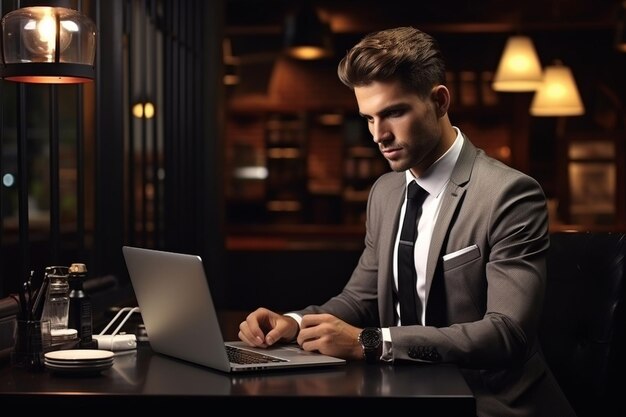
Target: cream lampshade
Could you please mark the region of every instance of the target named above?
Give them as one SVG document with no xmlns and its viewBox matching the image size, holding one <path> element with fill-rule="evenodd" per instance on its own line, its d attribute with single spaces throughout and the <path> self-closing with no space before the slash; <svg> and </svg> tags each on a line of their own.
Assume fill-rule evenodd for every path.
<svg viewBox="0 0 626 417">
<path fill-rule="evenodd" d="M 513 36 L 508 39 L 497 69 L 492 86 L 495 91 L 510 92 L 517 92 L 534 91 L 541 85 L 542 77 L 542 72 L 540 62 L 532 41 L 528 36 Z"/>
<path fill-rule="evenodd" d="M 569 67 L 563 65 L 559 62 L 545 68 L 544 78 L 541 86 L 536 92 L 531 103 L 530 112 L 532 116 L 576 116 L 584 114 L 585 109 L 573 76 Z"/>
</svg>

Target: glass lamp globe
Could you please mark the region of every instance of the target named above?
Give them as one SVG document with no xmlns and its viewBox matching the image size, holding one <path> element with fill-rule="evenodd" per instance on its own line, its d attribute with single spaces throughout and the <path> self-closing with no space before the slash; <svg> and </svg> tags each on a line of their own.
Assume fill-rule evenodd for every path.
<svg viewBox="0 0 626 417">
<path fill-rule="evenodd" d="M 6 80 L 31 83 L 80 83 L 89 81 L 94 78 L 94 66 L 96 39 L 96 26 L 88 17 L 73 9 L 62 7 L 35 6 L 18 9 L 7 14 L 1 21 L 2 31 L 2 65 L 0 69 L 0 76 Z"/>
</svg>

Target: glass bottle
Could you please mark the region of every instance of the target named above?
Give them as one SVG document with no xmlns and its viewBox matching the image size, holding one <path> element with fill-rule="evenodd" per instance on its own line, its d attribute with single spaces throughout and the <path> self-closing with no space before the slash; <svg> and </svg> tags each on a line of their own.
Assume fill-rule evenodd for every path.
<svg viewBox="0 0 626 417">
<path fill-rule="evenodd" d="M 87 275 L 87 269 L 85 264 L 81 263 L 72 263 L 69 269 L 69 283 L 70 287 L 69 300 L 69 322 L 68 326 L 77 330 L 78 334 L 79 344 L 80 348 L 94 348 L 97 346 L 96 342 L 92 337 L 93 331 L 92 306 L 90 298 L 84 291 L 83 284 Z"/>
</svg>

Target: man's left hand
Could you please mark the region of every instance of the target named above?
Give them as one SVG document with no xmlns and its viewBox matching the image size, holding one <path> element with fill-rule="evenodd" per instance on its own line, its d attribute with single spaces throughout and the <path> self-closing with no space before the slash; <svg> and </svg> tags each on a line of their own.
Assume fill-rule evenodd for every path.
<svg viewBox="0 0 626 417">
<path fill-rule="evenodd" d="M 301 328 L 297 340 L 298 344 L 306 351 L 317 351 L 326 355 L 347 359 L 363 359 L 363 352 L 358 337 L 362 329 L 352 326 L 332 315 L 328 314 L 309 314 L 302 317 Z"/>
</svg>

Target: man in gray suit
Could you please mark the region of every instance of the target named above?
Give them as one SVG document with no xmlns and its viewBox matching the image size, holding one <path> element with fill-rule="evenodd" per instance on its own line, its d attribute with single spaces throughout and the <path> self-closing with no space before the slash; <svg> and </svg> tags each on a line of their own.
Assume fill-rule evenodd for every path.
<svg viewBox="0 0 626 417">
<path fill-rule="evenodd" d="M 434 38 L 414 28 L 402 27 L 366 35 L 341 61 L 337 71 L 342 82 L 354 91 L 361 114 L 367 122 L 372 135 L 393 171 L 381 176 L 371 188 L 367 209 L 365 248 L 352 275 L 342 292 L 322 305 L 283 315 L 264 308 L 254 310 L 240 326 L 239 338 L 252 346 L 263 347 L 296 340 L 303 349 L 354 360 L 381 361 L 452 362 L 458 364 L 476 397 L 478 416 L 566 416 L 575 415 L 547 366 L 539 348 L 536 330 L 543 301 L 546 276 L 546 254 L 549 244 L 547 211 L 544 193 L 536 180 L 491 158 L 477 148 L 449 120 L 450 93 L 445 84 L 445 65 Z M 428 193 L 422 205 L 413 255 L 418 325 L 402 325 L 398 288 L 398 246 L 407 203 L 407 186 L 415 180 Z"/>
</svg>

